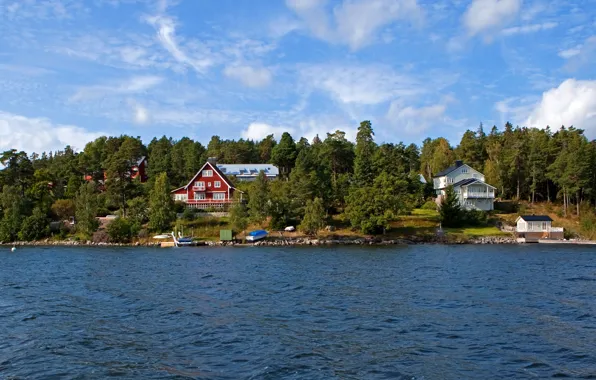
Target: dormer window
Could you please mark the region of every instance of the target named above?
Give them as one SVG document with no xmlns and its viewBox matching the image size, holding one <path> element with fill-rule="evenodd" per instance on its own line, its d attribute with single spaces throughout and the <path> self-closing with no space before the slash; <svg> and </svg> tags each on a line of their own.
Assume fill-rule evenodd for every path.
<svg viewBox="0 0 596 380">
<path fill-rule="evenodd" d="M 468 173 L 468 169 L 464 167 L 463 169 L 462 167 L 462 172 L 463 174 L 467 174 Z"/>
</svg>

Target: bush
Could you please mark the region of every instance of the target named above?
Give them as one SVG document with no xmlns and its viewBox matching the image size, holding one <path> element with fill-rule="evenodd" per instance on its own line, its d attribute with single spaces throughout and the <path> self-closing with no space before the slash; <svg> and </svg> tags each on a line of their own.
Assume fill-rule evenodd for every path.
<svg viewBox="0 0 596 380">
<path fill-rule="evenodd" d="M 182 219 L 186 220 L 187 221 L 191 221 L 195 219 L 196 217 L 196 209 L 190 208 L 185 208 L 185 209 L 182 214 Z"/>
<path fill-rule="evenodd" d="M 131 241 L 132 235 L 132 231 L 130 222 L 127 219 L 118 217 L 110 223 L 107 227 L 107 233 L 111 242 L 118 243 L 127 243 Z"/>
<path fill-rule="evenodd" d="M 23 222 L 19 234 L 19 239 L 29 241 L 39 240 L 48 236 L 49 236 L 50 231 L 49 227 L 50 221 L 46 214 L 38 208 L 36 208 L 31 216 L 27 217 Z"/>
<path fill-rule="evenodd" d="M 185 211 L 186 207 L 186 203 L 180 201 L 176 201 L 174 204 L 174 212 L 178 214 L 178 213 L 182 213 Z"/>
<path fill-rule="evenodd" d="M 421 208 L 427 210 L 437 210 L 438 207 L 437 206 L 436 202 L 429 200 L 423 204 Z"/>
<path fill-rule="evenodd" d="M 56 216 L 57 220 L 63 221 L 64 220 L 69 220 L 70 217 L 74 217 L 75 213 L 75 202 L 71 199 L 59 199 L 54 202 L 51 207 L 52 212 Z"/>
<path fill-rule="evenodd" d="M 463 221 L 465 225 L 472 226 L 486 225 L 488 220 L 488 213 L 478 210 L 464 210 L 463 213 Z"/>
</svg>

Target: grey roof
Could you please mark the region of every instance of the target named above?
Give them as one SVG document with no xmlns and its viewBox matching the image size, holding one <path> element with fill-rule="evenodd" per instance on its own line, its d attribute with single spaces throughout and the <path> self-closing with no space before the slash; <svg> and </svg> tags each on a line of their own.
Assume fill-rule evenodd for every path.
<svg viewBox="0 0 596 380">
<path fill-rule="evenodd" d="M 426 184 L 427 182 L 423 174 L 419 174 L 419 179 L 421 183 Z"/>
<path fill-rule="evenodd" d="M 275 166 L 271 164 L 217 164 L 216 166 L 226 175 L 233 175 L 239 177 L 247 176 L 254 177 L 258 176 L 260 171 L 264 171 L 266 175 L 270 177 L 274 177 L 279 175 L 279 169 Z"/>
<path fill-rule="evenodd" d="M 455 162 L 455 165 L 451 166 L 436 174 L 435 174 L 433 178 L 444 176 L 450 173 L 460 167 L 464 165 L 464 163 L 463 162 L 458 160 L 458 161 Z"/>
<path fill-rule="evenodd" d="M 454 188 L 460 186 L 458 187 L 465 186 L 471 184 L 475 182 L 482 182 L 475 178 L 469 178 L 467 179 L 461 180 L 457 182 L 452 185 Z"/>
<path fill-rule="evenodd" d="M 530 221 L 543 222 L 551 221 L 552 223 L 552 219 L 547 215 L 524 215 L 520 216 L 520 218 L 526 221 Z"/>
<path fill-rule="evenodd" d="M 146 158 L 147 157 L 143 156 L 137 161 L 137 166 L 141 165 L 141 164 Z"/>
</svg>

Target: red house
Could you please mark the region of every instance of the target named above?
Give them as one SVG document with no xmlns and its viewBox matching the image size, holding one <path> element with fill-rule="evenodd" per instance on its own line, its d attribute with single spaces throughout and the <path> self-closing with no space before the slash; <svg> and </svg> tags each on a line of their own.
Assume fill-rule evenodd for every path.
<svg viewBox="0 0 596 380">
<path fill-rule="evenodd" d="M 141 183 L 145 183 L 148 179 L 147 174 L 147 169 L 148 163 L 147 158 L 144 156 L 139 159 L 139 160 L 136 164 L 131 167 L 131 178 L 134 179 L 139 178 L 139 179 Z"/>
<path fill-rule="evenodd" d="M 176 189 L 171 192 L 174 200 L 186 203 L 188 207 L 200 209 L 213 208 L 217 208 L 224 209 L 234 202 L 233 197 L 235 191 L 240 191 L 235 188 L 229 180 L 212 161 L 208 161 L 203 166 L 189 182 L 186 186 Z"/>
</svg>

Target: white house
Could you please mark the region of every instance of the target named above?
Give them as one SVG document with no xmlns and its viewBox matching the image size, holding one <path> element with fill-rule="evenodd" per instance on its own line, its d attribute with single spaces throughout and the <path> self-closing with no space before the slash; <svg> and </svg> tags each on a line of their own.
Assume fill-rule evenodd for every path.
<svg viewBox="0 0 596 380">
<path fill-rule="evenodd" d="M 271 164 L 215 164 L 226 176 L 234 176 L 241 181 L 254 181 L 258 176 L 261 171 L 263 171 L 268 179 L 276 179 L 279 175 L 279 169 L 275 166 Z"/>
<path fill-rule="evenodd" d="M 438 203 L 445 196 L 447 187 L 452 186 L 459 199 L 459 203 L 463 208 L 471 210 L 472 209 L 488 211 L 494 209 L 495 187 L 485 183 L 485 178 L 483 174 L 458 160 L 454 165 L 436 174 L 433 178 L 433 183 L 437 196 Z"/>
</svg>

